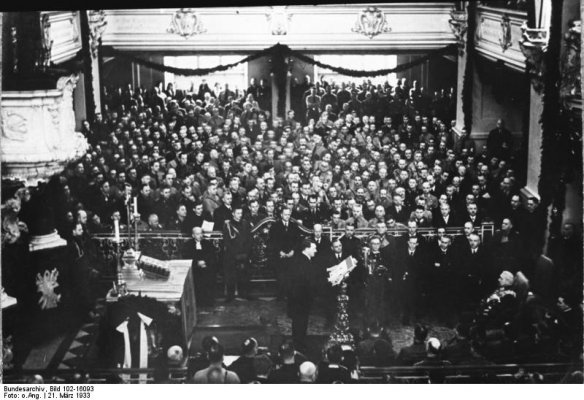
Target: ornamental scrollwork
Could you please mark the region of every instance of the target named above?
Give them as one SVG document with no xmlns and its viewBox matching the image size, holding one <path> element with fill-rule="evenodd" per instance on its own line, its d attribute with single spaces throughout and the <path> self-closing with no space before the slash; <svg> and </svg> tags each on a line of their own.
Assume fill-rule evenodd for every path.
<svg viewBox="0 0 584 400">
<path fill-rule="evenodd" d="M 383 33 L 387 33 L 391 31 L 384 13 L 378 7 L 368 7 L 361 11 L 358 16 L 354 26 L 352 29 L 353 32 L 363 34 L 371 39 L 376 36 Z"/>
<path fill-rule="evenodd" d="M 449 24 L 454 35 L 457 41 L 460 55 L 464 54 L 466 46 L 466 39 L 468 27 L 468 16 L 466 11 L 460 11 L 452 10 L 450 14 L 451 18 L 449 21 Z"/>
<path fill-rule="evenodd" d="M 547 50 L 548 36 L 548 31 L 545 29 L 528 28 L 525 21 L 521 27 L 522 37 L 519 42 L 519 46 L 526 59 L 526 64 L 533 88 L 538 93 L 543 92 L 544 82 L 543 78 L 545 73 L 545 60 L 544 56 Z"/>
<path fill-rule="evenodd" d="M 287 12 L 286 7 L 272 7 L 271 12 L 266 14 L 266 17 L 269 25 L 270 31 L 272 35 L 285 35 L 288 33 L 289 25 L 292 15 Z"/>
<path fill-rule="evenodd" d="M 509 16 L 507 14 L 503 14 L 501 21 L 501 30 L 499 38 L 499 43 L 501 47 L 503 52 L 512 46 L 512 42 L 511 23 Z"/>
<path fill-rule="evenodd" d="M 180 8 L 172 17 L 170 27 L 166 30 L 170 33 L 179 35 L 186 39 L 190 38 L 192 36 L 204 33 L 207 31 L 204 27 L 198 14 L 189 8 Z"/>
<path fill-rule="evenodd" d="M 107 25 L 105 10 L 88 10 L 89 32 L 91 53 L 94 58 L 96 58 L 101 38 L 104 32 Z"/>
</svg>

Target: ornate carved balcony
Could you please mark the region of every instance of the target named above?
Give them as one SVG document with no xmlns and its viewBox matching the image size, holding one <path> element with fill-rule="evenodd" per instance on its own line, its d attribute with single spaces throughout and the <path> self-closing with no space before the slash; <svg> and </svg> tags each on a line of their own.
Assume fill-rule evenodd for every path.
<svg viewBox="0 0 584 400">
<path fill-rule="evenodd" d="M 480 54 L 488 59 L 495 61 L 502 60 L 508 67 L 521 71 L 525 71 L 525 57 L 522 52 L 519 44 L 522 37 L 522 25 L 527 21 L 527 13 L 524 11 L 496 8 L 479 5 L 477 8 L 477 25 L 475 36 L 476 51 Z"/>
</svg>

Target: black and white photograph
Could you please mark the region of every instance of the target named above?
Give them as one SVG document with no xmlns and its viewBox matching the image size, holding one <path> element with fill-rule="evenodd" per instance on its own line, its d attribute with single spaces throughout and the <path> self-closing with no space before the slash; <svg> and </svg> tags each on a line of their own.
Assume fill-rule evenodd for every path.
<svg viewBox="0 0 584 400">
<path fill-rule="evenodd" d="M 36 9 L 0 11 L 1 78 L 0 87 L 2 381 L 5 399 L 28 387 L 40 387 L 37 399 L 98 398 L 92 391 L 105 384 L 448 384 L 583 384 L 583 192 L 581 24 L 583 9 L 580 0 L 495 0 L 430 2 L 253 4 L 225 5 L 210 2 L 171 8 L 171 3 L 98 6 L 81 3 L 56 10 L 37 2 Z"/>
</svg>

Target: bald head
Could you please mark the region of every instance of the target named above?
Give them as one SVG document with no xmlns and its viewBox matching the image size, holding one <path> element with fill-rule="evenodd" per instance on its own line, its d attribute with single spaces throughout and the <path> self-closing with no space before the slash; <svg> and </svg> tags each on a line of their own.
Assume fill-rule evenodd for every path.
<svg viewBox="0 0 584 400">
<path fill-rule="evenodd" d="M 192 231 L 192 235 L 195 240 L 199 241 L 202 239 L 203 235 L 203 231 L 201 227 L 194 227 Z"/>
<path fill-rule="evenodd" d="M 299 368 L 299 374 L 300 382 L 314 382 L 316 378 L 316 366 L 311 362 L 307 361 L 303 363 L 302 363 Z"/>
</svg>

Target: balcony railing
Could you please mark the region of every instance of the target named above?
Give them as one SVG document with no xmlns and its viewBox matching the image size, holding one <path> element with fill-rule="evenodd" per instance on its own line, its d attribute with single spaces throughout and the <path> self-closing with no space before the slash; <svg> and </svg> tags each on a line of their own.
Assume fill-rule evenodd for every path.
<svg viewBox="0 0 584 400">
<path fill-rule="evenodd" d="M 119 250 L 112 234 L 96 234 L 91 237 L 97 249 L 99 255 L 108 262 L 114 262 L 118 250 L 123 251 L 130 247 L 140 250 L 142 254 L 164 260 L 182 259 L 185 245 L 192 237 L 176 231 L 161 231 L 157 232 L 138 232 L 126 237 L 122 237 Z M 253 269 L 257 272 L 266 269 L 268 257 L 268 243 L 270 227 L 277 220 L 267 217 L 252 229 L 253 241 L 253 247 L 251 257 Z M 483 242 L 488 242 L 495 232 L 494 223 L 485 223 L 475 228 Z M 219 256 L 221 252 L 222 232 L 215 231 L 205 234 L 206 239 L 210 240 L 215 247 Z M 363 241 L 365 241 L 376 232 L 374 228 L 355 229 L 355 236 Z M 434 240 L 437 236 L 437 228 L 418 228 L 418 232 L 428 241 Z M 336 230 L 325 226 L 322 234 L 332 240 L 338 238 L 344 234 L 344 230 Z M 446 228 L 446 235 L 454 238 L 463 235 L 463 227 Z M 408 228 L 398 228 L 396 229 L 388 229 L 388 235 L 396 237 L 408 234 Z M 312 235 L 313 231 L 301 225 L 298 225 L 303 235 L 308 236 Z"/>
</svg>

